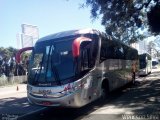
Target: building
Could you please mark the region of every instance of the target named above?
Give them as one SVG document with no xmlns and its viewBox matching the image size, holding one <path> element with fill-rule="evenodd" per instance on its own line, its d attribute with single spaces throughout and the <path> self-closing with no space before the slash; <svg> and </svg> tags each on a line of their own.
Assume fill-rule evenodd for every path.
<svg viewBox="0 0 160 120">
<path fill-rule="evenodd" d="M 17 48 L 20 49 L 26 47 L 30 47 L 34 46 L 35 42 L 38 40 L 39 36 L 39 31 L 37 26 L 25 24 L 22 24 L 21 27 L 22 28 L 22 32 L 17 34 Z"/>
</svg>

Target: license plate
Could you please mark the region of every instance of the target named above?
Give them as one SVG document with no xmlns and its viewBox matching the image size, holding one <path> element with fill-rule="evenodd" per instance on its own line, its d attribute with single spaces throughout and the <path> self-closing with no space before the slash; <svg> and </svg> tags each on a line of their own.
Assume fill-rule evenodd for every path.
<svg viewBox="0 0 160 120">
<path fill-rule="evenodd" d="M 43 103 L 42 101 L 42 105 L 48 106 L 53 104 L 53 103 L 48 101 L 44 101 Z"/>
</svg>

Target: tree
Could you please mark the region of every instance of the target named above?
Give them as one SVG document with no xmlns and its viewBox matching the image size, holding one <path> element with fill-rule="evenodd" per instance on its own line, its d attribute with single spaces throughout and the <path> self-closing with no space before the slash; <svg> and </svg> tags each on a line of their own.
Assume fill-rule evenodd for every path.
<svg viewBox="0 0 160 120">
<path fill-rule="evenodd" d="M 12 47 L 4 48 L 5 47 L 0 47 L 0 56 L 2 56 L 2 58 L 6 58 L 7 60 L 13 56 L 15 56 L 15 54 L 17 51 L 18 50 Z"/>
<path fill-rule="evenodd" d="M 129 43 L 137 41 L 145 37 L 144 35 L 139 34 L 138 29 L 141 28 L 147 28 L 147 12 L 151 7 L 152 9 L 152 5 L 160 3 L 157 1 L 159 0 L 86 0 L 83 6 L 90 6 L 91 8 L 91 15 L 93 19 L 95 19 L 100 15 L 102 15 L 102 25 L 106 26 L 105 27 L 106 34 L 111 36 L 116 39 L 120 40 L 126 43 Z"/>
<path fill-rule="evenodd" d="M 158 2 L 157 2 L 155 6 L 151 7 L 151 9 L 148 13 L 147 15 L 148 19 L 149 27 L 150 25 L 150 30 L 156 35 L 160 33 L 160 1 Z"/>
</svg>

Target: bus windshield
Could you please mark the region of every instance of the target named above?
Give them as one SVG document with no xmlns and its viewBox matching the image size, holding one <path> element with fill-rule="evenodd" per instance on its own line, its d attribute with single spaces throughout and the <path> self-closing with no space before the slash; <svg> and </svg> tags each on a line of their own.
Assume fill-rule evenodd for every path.
<svg viewBox="0 0 160 120">
<path fill-rule="evenodd" d="M 74 60 L 72 53 L 72 41 L 65 41 L 61 42 L 56 42 L 52 44 L 46 45 L 40 44 L 42 45 L 36 45 L 33 51 L 30 63 L 29 76 L 28 75 L 30 84 L 39 85 L 59 85 L 66 81 L 67 80 L 71 80 L 73 79 L 75 75 Z"/>
<path fill-rule="evenodd" d="M 151 66 L 151 56 L 148 54 L 147 53 L 139 55 L 139 63 L 140 67 L 139 65 L 140 69 L 143 69 L 149 66 Z"/>
<path fill-rule="evenodd" d="M 146 68 L 147 62 L 147 57 L 144 55 L 140 55 L 139 58 L 139 65 L 140 69 L 142 69 Z"/>
</svg>

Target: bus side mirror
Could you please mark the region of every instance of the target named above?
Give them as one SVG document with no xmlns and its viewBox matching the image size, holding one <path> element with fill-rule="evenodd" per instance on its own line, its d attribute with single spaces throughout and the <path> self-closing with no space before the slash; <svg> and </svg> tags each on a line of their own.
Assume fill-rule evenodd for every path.
<svg viewBox="0 0 160 120">
<path fill-rule="evenodd" d="M 93 41 L 89 38 L 85 37 L 80 37 L 76 38 L 73 42 L 72 47 L 72 51 L 73 57 L 79 57 L 80 53 L 81 44 L 82 42 L 86 42 L 91 41 L 89 42 Z"/>
<path fill-rule="evenodd" d="M 16 62 L 19 63 L 20 63 L 21 59 L 21 54 L 26 51 L 31 50 L 33 50 L 33 47 L 25 47 L 27 48 L 23 48 L 19 50 L 18 51 L 16 54 Z"/>
</svg>

